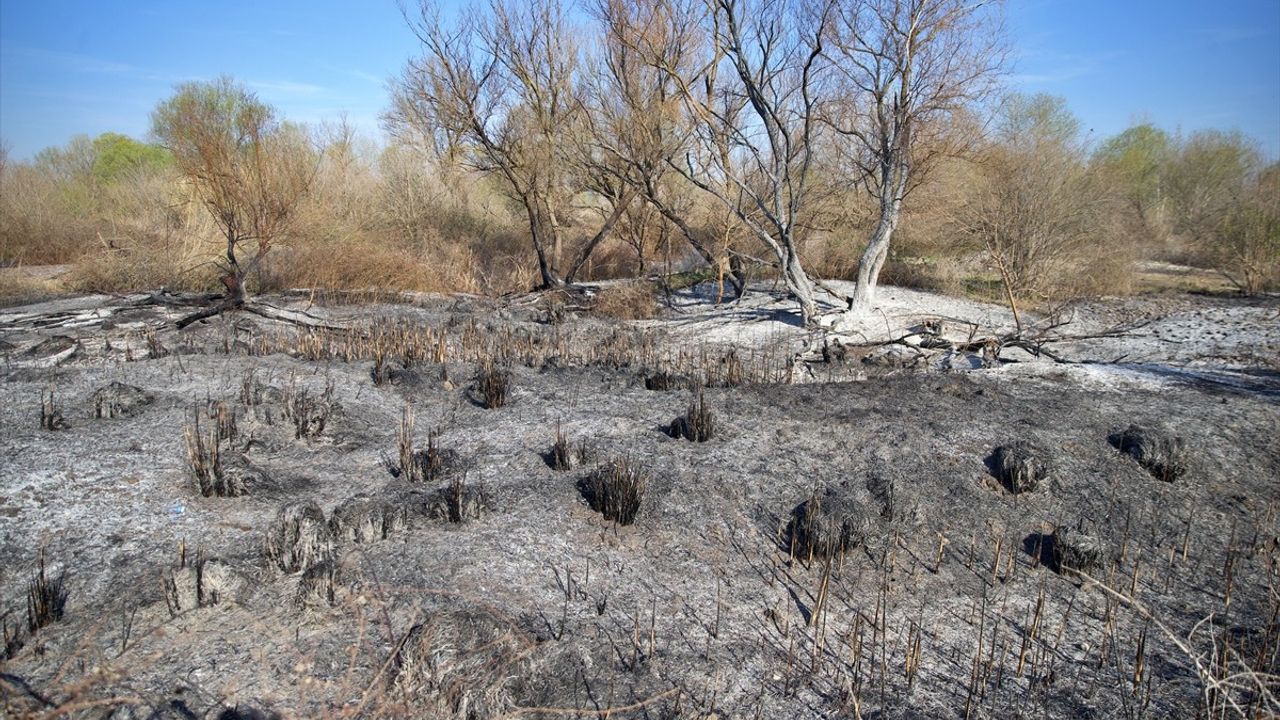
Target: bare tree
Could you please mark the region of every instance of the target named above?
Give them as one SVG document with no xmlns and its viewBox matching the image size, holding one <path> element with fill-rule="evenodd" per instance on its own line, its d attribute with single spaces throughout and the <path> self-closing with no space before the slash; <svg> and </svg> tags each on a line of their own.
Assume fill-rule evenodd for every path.
<svg viewBox="0 0 1280 720">
<path fill-rule="evenodd" d="M 689 72 L 660 59 L 658 67 L 675 80 L 691 125 L 694 148 L 682 158 L 668 160 L 668 165 L 731 211 L 744 230 L 771 250 L 790 295 L 799 303 L 804 325 L 816 324 L 815 285 L 803 268 L 796 235 L 809 191 L 816 133 L 819 129 L 819 87 L 825 67 L 822 43 L 833 0 L 710 0 L 699 24 L 707 38 L 704 56 Z"/>
<path fill-rule="evenodd" d="M 987 98 L 1004 63 L 998 0 L 841 0 L 830 27 L 830 51 L 838 76 L 838 89 L 830 118 L 847 143 L 847 154 L 855 173 L 878 205 L 878 219 L 859 264 L 856 289 L 850 301 L 851 310 L 867 308 L 873 301 L 875 287 L 908 193 L 923 180 L 939 156 L 964 149 L 969 138 L 948 135 L 953 119 Z"/>
<path fill-rule="evenodd" d="M 179 328 L 229 310 L 246 308 L 249 299 L 246 281 L 261 264 L 274 244 L 290 231 L 296 210 L 315 178 L 319 156 L 303 129 L 280 121 L 271 107 L 231 79 L 224 77 L 213 81 L 182 84 L 173 97 L 159 105 L 152 114 L 152 133 L 173 155 L 175 167 L 191 184 L 198 199 L 210 213 L 226 240 L 221 279 L 226 291 L 218 304 L 178 320 Z"/>
<path fill-rule="evenodd" d="M 595 72 L 588 76 L 588 100 L 590 104 L 592 159 L 588 164 L 603 186 L 629 187 L 670 226 L 678 231 L 702 260 L 712 267 L 729 266 L 727 276 L 737 298 L 741 296 L 746 285 L 737 258 L 706 229 L 701 227 L 690 217 L 689 184 L 672 171 L 672 164 L 683 160 L 693 141 L 693 123 L 685 111 L 680 82 L 696 74 L 707 35 L 700 26 L 701 16 L 696 3 L 661 0 L 598 0 L 592 9 L 604 32 Z M 634 219 L 650 213 L 628 213 Z"/>
<path fill-rule="evenodd" d="M 438 8 L 429 0 L 422 1 L 416 18 L 406 17 L 421 43 L 422 56 L 411 61 L 394 89 L 393 108 L 387 115 L 388 127 L 403 139 L 416 137 L 471 168 L 499 178 L 505 189 L 525 210 L 543 288 L 560 287 L 581 268 L 586 258 L 610 230 L 616 217 L 582 248 L 564 273 L 564 227 L 569 202 L 580 190 L 574 154 L 585 119 L 579 85 L 580 55 L 561 0 L 492 0 L 485 9 L 472 8 L 452 27 L 442 22 Z M 615 210 L 618 217 L 625 209 L 625 202 Z"/>
</svg>

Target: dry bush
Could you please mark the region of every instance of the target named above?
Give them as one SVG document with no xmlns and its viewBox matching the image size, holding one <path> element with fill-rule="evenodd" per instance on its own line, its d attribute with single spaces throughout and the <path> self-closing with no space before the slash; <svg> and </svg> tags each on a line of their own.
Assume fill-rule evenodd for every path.
<svg viewBox="0 0 1280 720">
<path fill-rule="evenodd" d="M 28 632 L 33 635 L 41 628 L 62 619 L 68 597 L 68 591 L 64 588 L 64 575 L 51 578 L 47 575 L 43 549 L 39 556 L 37 573 L 28 584 L 27 603 Z"/>
<path fill-rule="evenodd" d="M 1094 273 L 1098 264 L 1093 261 L 1104 247 L 1109 251 L 1128 245 L 1108 232 L 1115 210 L 1103 177 L 1088 165 L 1079 123 L 1062 99 L 1044 95 L 1028 96 L 1014 95 L 1007 99 L 1000 120 L 998 141 L 985 149 L 981 159 L 983 173 L 974 186 L 971 202 L 958 217 L 958 231 L 985 248 L 1012 304 L 1016 298 L 1056 298 L 1079 293 L 1084 287 L 1104 292 L 1119 284 L 1118 277 Z M 1110 265 L 1122 268 L 1123 277 L 1133 273 L 1125 252 L 1115 252 Z"/>
<path fill-rule="evenodd" d="M 474 383 L 474 389 L 478 401 L 485 409 L 495 409 L 500 408 L 506 404 L 509 392 L 511 375 L 510 369 L 497 365 L 492 360 L 488 360 L 482 364 L 477 373 Z"/>
<path fill-rule="evenodd" d="M 932 261 L 891 257 L 882 268 L 880 282 L 884 285 L 930 291 L 953 295 L 963 294 L 965 287 L 965 263 L 959 259 Z"/>
<path fill-rule="evenodd" d="M 1224 211 L 1219 224 L 1216 241 L 1207 253 L 1221 273 L 1243 293 L 1255 294 L 1280 287 L 1280 162 L 1269 167 L 1237 197 L 1230 208 Z"/>
<path fill-rule="evenodd" d="M 181 213 L 175 212 L 176 176 L 165 167 L 152 164 L 116 170 L 107 176 L 96 167 L 100 151 L 86 138 L 76 138 L 65 149 L 53 148 L 42 152 L 31 163 L 7 164 L 0 170 L 0 264 L 25 264 L 30 265 L 81 262 L 92 264 L 138 247 L 151 247 L 183 230 Z M 170 265 L 174 248 L 166 247 L 162 252 L 141 252 L 139 272 Z M 122 268 L 113 268 L 108 272 L 90 273 L 97 276 L 90 289 L 117 289 L 122 283 L 103 281 L 102 276 L 115 276 Z"/>
<path fill-rule="evenodd" d="M 712 439 L 716 434 L 716 423 L 714 414 L 706 403 L 703 391 L 699 389 L 684 414 L 676 418 L 668 428 L 668 433 L 673 437 L 701 443 Z"/>
<path fill-rule="evenodd" d="M 466 287 L 455 287 L 441 281 L 440 272 L 425 263 L 422 256 L 388 243 L 376 243 L 365 237 L 354 236 L 335 240 L 318 240 L 301 243 L 287 249 L 268 266 L 263 284 L 274 289 L 299 288 L 332 288 L 355 289 L 377 288 L 388 291 L 418 290 L 432 292 L 442 292 L 471 289 Z"/>
<path fill-rule="evenodd" d="M 594 298 L 591 309 L 596 314 L 620 320 L 637 320 L 654 318 L 658 313 L 658 306 L 654 296 L 652 287 L 645 281 L 634 281 L 614 284 L 601 288 Z"/>
<path fill-rule="evenodd" d="M 80 256 L 66 283 L 74 290 L 92 292 L 118 292 L 161 287 L 177 290 L 210 291 L 218 287 L 215 261 L 218 255 L 218 233 L 214 224 L 192 193 L 192 188 L 168 171 L 157 174 L 136 173 L 118 181 L 109 191 L 117 215 L 128 219 L 112 220 L 110 233 L 99 234 Z"/>
<path fill-rule="evenodd" d="M 53 264 L 73 261 L 93 238 L 94 224 L 88 216 L 71 206 L 69 195 L 54 176 L 42 168 L 24 164 L 5 167 L 0 176 L 0 264 Z"/>
<path fill-rule="evenodd" d="M 190 236 L 184 239 L 170 238 L 140 240 L 117 248 L 98 248 L 83 255 L 67 278 L 66 284 L 77 292 L 124 292 L 155 288 L 194 291 L 210 291 L 218 287 L 216 269 L 212 263 L 214 256 L 209 245 Z"/>
<path fill-rule="evenodd" d="M 579 489 L 591 508 L 600 513 L 607 519 L 622 525 L 630 525 L 635 521 L 650 477 L 648 472 L 623 458 L 617 458 L 593 470 L 579 484 Z"/>
<path fill-rule="evenodd" d="M 532 284 L 525 269 L 526 241 L 515 231 L 510 211 L 484 182 L 460 170 L 444 168 L 440 162 L 420 151 L 395 144 L 374 157 L 376 150 L 345 134 L 329 144 L 313 188 L 297 217 L 298 228 L 290 245 L 263 270 L 262 287 L 269 289 L 300 287 L 362 290 L 491 293 L 527 290 Z"/>
</svg>

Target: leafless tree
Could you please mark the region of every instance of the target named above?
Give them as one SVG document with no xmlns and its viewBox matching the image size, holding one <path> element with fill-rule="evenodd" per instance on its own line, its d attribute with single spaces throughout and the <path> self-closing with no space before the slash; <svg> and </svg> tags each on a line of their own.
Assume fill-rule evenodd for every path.
<svg viewBox="0 0 1280 720">
<path fill-rule="evenodd" d="M 958 125 L 951 120 L 983 101 L 993 88 L 1004 61 L 999 0 L 840 0 L 830 27 L 829 49 L 837 75 L 837 90 L 830 108 L 832 123 L 847 142 L 847 155 L 855 174 L 878 204 L 878 219 L 859 264 L 856 289 L 849 305 L 853 309 L 867 308 L 873 302 L 875 286 L 900 218 L 905 197 L 925 178 L 938 157 L 963 149 L 971 138 L 948 133 Z"/>
<path fill-rule="evenodd" d="M 179 328 L 226 311 L 246 307 L 249 299 L 246 280 L 261 264 L 274 244 L 288 233 L 294 221 L 295 212 L 313 182 L 320 157 L 302 128 L 279 121 L 274 110 L 232 79 L 225 77 L 209 82 L 193 82 L 180 86 L 174 96 L 158 106 L 152 116 L 153 133 L 172 154 L 176 168 L 190 183 L 199 201 L 207 208 L 226 240 L 222 281 L 226 291 L 219 303 L 178 320 Z"/>
<path fill-rule="evenodd" d="M 525 210 L 543 289 L 562 286 L 577 273 L 592 250 L 608 233 L 616 218 L 589 240 L 564 272 L 564 228 L 569 202 L 581 190 L 575 154 L 585 120 L 579 77 L 581 64 L 575 34 L 560 0 L 492 0 L 487 7 L 470 9 L 454 26 L 445 25 L 434 2 L 423 0 L 415 17 L 405 16 L 421 43 L 422 56 L 411 61 L 394 89 L 392 110 L 387 115 L 388 126 L 398 137 L 425 140 L 450 158 L 500 179 L 504 188 Z M 625 210 L 625 202 L 616 208 L 617 217 Z"/>
<path fill-rule="evenodd" d="M 693 133 L 694 147 L 681 158 L 669 160 L 668 165 L 731 211 L 744 229 L 771 250 L 790 295 L 799 303 L 803 323 L 815 325 L 818 313 L 814 284 L 802 265 L 796 234 L 809 191 L 819 123 L 820 83 L 825 67 L 822 43 L 834 0 L 710 0 L 698 19 L 707 38 L 704 55 L 689 73 L 668 65 L 660 67 L 676 81 Z"/>
<path fill-rule="evenodd" d="M 694 125 L 685 109 L 681 83 L 698 73 L 708 34 L 701 26 L 701 7 L 698 3 L 661 0 L 598 0 L 592 9 L 603 30 L 600 56 L 588 81 L 594 161 L 590 165 L 604 183 L 631 188 L 665 223 L 678 231 L 703 261 L 714 267 L 728 267 L 726 276 L 738 298 L 746 287 L 739 261 L 709 229 L 699 226 L 690 215 L 689 184 L 671 169 L 692 148 Z M 641 212 L 630 215 L 647 218 L 649 213 Z"/>
</svg>

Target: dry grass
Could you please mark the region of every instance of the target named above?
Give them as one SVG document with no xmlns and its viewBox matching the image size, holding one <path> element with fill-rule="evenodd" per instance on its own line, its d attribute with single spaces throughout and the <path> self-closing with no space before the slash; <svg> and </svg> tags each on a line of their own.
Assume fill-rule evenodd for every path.
<svg viewBox="0 0 1280 720">
<path fill-rule="evenodd" d="M 0 307 L 31 303 L 58 296 L 66 292 L 66 287 L 60 273 L 51 277 L 40 271 L 45 268 L 10 267 L 6 268 L 0 267 Z"/>
<path fill-rule="evenodd" d="M 1236 289 L 1221 273 L 1207 269 L 1154 261 L 1142 261 L 1135 264 L 1133 269 L 1132 288 L 1135 293 L 1179 292 L 1217 294 L 1236 293 Z"/>
<path fill-rule="evenodd" d="M 577 325 L 500 326 L 483 331 L 474 319 L 455 326 L 429 326 L 396 321 L 377 321 L 339 330 L 286 329 L 261 335 L 247 350 L 252 355 L 286 353 L 312 361 L 375 362 L 381 357 L 385 364 L 407 356 L 429 358 L 433 364 L 458 363 L 517 365 L 542 369 L 551 359 L 563 367 L 648 368 L 650 379 L 666 378 L 671 384 L 666 389 L 690 387 L 689 379 L 697 378 L 697 384 L 709 387 L 730 387 L 743 384 L 773 384 L 790 382 L 792 374 L 790 353 L 777 349 L 754 349 L 742 354 L 715 346 L 676 349 L 663 346 L 659 333 L 615 331 L 603 334 L 589 327 Z"/>
<path fill-rule="evenodd" d="M 487 361 L 481 365 L 477 374 L 474 385 L 478 401 L 485 409 L 495 409 L 503 407 L 507 401 L 510 387 L 511 373 L 509 369 L 497 365 L 491 361 Z"/>
<path fill-rule="evenodd" d="M 659 310 L 652 288 L 646 281 L 630 281 L 603 287 L 597 294 L 590 309 L 596 314 L 621 320 L 632 320 L 649 319 L 657 316 Z"/>
<path fill-rule="evenodd" d="M 963 294 L 965 289 L 966 270 L 963 263 L 957 259 L 930 260 L 890 258 L 884 265 L 880 278 L 881 283 L 894 286 L 957 295 Z"/>
<path fill-rule="evenodd" d="M 714 414 L 706 403 L 703 391 L 699 390 L 690 403 L 685 414 L 675 419 L 669 427 L 669 433 L 672 437 L 681 438 L 695 442 L 705 442 L 715 437 L 717 425 Z"/>
</svg>

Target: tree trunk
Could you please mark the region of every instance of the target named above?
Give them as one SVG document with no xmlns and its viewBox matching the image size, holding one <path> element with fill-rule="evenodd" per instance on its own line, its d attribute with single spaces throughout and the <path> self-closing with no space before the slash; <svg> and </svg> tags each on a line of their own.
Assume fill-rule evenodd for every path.
<svg viewBox="0 0 1280 720">
<path fill-rule="evenodd" d="M 588 260 L 594 250 L 611 232 L 630 205 L 635 195 L 633 191 L 626 191 L 618 201 L 609 217 L 605 221 L 601 229 L 588 242 L 580 253 L 575 263 L 566 276 L 565 281 L 570 284 L 574 283 L 577 275 Z"/>
<path fill-rule="evenodd" d="M 544 223 L 539 210 L 534 199 L 526 195 L 521 198 L 525 207 L 529 223 L 532 242 L 538 262 L 541 283 L 539 289 L 547 290 L 563 287 L 565 283 L 557 274 L 547 255 L 546 240 L 544 236 L 544 231 L 547 227 Z"/>
<path fill-rule="evenodd" d="M 552 269 L 552 273 L 558 276 L 562 268 L 563 257 L 562 236 L 560 225 L 555 212 L 547 201 L 545 213 L 551 249 L 550 265 Z"/>
<path fill-rule="evenodd" d="M 728 279 L 734 291 L 734 299 L 736 300 L 741 298 L 745 291 L 746 280 L 741 260 L 736 254 L 730 252 Z"/>
<path fill-rule="evenodd" d="M 798 252 L 793 243 L 788 240 L 781 245 L 782 254 L 779 258 L 782 268 L 784 281 L 789 291 L 800 305 L 803 325 L 809 327 L 816 323 L 818 314 L 814 294 L 814 285 L 802 267 Z"/>
<path fill-rule="evenodd" d="M 887 258 L 892 236 L 900 219 L 902 191 L 905 185 L 905 178 L 889 183 L 883 184 L 881 189 L 880 218 L 867 246 L 860 259 L 854 293 L 850 310 L 857 311 L 869 309 L 872 305 L 879 274 Z"/>
</svg>

